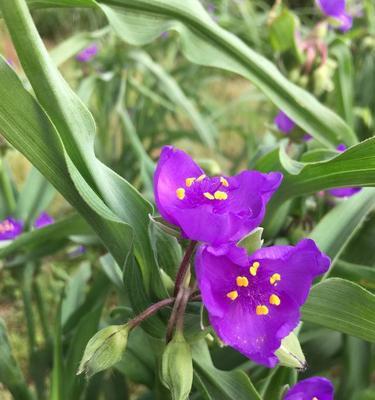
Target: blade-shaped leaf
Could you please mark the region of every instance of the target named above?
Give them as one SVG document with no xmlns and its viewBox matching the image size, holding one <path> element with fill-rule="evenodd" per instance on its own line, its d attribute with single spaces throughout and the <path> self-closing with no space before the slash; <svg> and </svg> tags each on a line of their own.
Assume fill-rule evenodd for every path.
<svg viewBox="0 0 375 400">
<path fill-rule="evenodd" d="M 314 286 L 311 291 L 308 300 L 302 309 L 302 320 L 310 322 L 372 342 L 375 342 L 375 296 L 357 284 L 338 278 L 333 278 L 325 281 Z"/>
</svg>

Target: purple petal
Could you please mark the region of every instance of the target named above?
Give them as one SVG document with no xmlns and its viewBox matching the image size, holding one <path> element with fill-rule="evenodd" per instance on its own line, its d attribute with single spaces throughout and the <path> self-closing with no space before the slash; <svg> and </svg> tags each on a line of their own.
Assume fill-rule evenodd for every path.
<svg viewBox="0 0 375 400">
<path fill-rule="evenodd" d="M 208 311 L 211 324 L 220 338 L 226 343 L 258 363 L 271 367 L 275 366 L 278 360 L 274 353 L 280 347 L 281 341 L 297 326 L 300 319 L 299 309 L 306 300 L 313 280 L 316 276 L 325 272 L 330 264 L 329 258 L 322 253 L 311 239 L 305 239 L 296 246 L 277 246 L 260 249 L 246 259 L 246 250 L 237 248 L 233 243 L 218 247 L 202 246 L 198 249 L 196 257 L 196 274 L 204 305 Z"/>
<path fill-rule="evenodd" d="M 359 187 L 349 187 L 347 188 L 340 188 L 332 189 L 328 190 L 329 194 L 335 197 L 340 198 L 345 198 L 350 197 L 356 194 L 361 191 L 361 188 Z"/>
<path fill-rule="evenodd" d="M 0 240 L 10 240 L 15 238 L 20 235 L 23 231 L 23 228 L 24 224 L 22 220 L 17 220 L 11 217 L 7 217 L 6 219 L 0 222 Z"/>
<path fill-rule="evenodd" d="M 54 223 L 54 218 L 49 215 L 48 213 L 44 212 L 42 212 L 37 218 L 34 223 L 34 227 L 37 229 L 38 229 L 43 227 Z"/>
<path fill-rule="evenodd" d="M 154 177 L 154 183 L 155 201 L 159 212 L 163 217 L 164 219 L 173 224 L 177 225 L 177 222 L 173 214 L 174 209 L 178 209 L 181 206 L 179 200 L 176 196 L 176 190 L 180 187 L 184 187 L 186 178 L 193 177 L 197 177 L 203 174 L 203 170 L 193 161 L 191 157 L 184 152 L 171 146 L 165 146 L 162 150 L 157 166 Z"/>
<path fill-rule="evenodd" d="M 352 27 L 352 17 L 346 13 L 346 4 L 345 0 L 317 0 L 316 2 L 318 6 L 325 15 L 329 17 L 333 18 L 340 22 L 340 30 L 344 32 L 348 30 Z"/>
<path fill-rule="evenodd" d="M 308 142 L 312 140 L 313 138 L 313 136 L 309 134 L 304 134 L 302 138 L 303 141 Z"/>
<path fill-rule="evenodd" d="M 282 174 L 277 172 L 265 174 L 255 171 L 245 171 L 233 177 L 206 177 L 198 165 L 183 151 L 170 147 L 164 147 L 154 177 L 154 187 L 156 204 L 160 213 L 167 221 L 180 227 L 184 237 L 216 245 L 232 241 L 236 241 L 259 225 L 264 217 L 266 204 L 280 185 L 282 178 Z"/>
<path fill-rule="evenodd" d="M 334 400 L 334 388 L 332 384 L 328 379 L 321 377 L 312 377 L 299 382 L 290 389 L 285 395 L 284 400 L 309 400 L 313 399 L 326 400 Z"/>
<path fill-rule="evenodd" d="M 275 118 L 274 121 L 275 124 L 281 132 L 283 132 L 287 134 L 291 132 L 295 127 L 295 125 L 294 121 L 287 116 L 283 111 L 279 111 L 279 112 Z"/>
<path fill-rule="evenodd" d="M 344 152 L 347 148 L 348 147 L 344 144 L 343 143 L 339 144 L 336 148 L 336 150 L 340 152 Z"/>
<path fill-rule="evenodd" d="M 86 48 L 80 52 L 76 55 L 76 60 L 80 62 L 88 62 L 92 60 L 98 53 L 99 49 L 96 43 Z"/>
</svg>

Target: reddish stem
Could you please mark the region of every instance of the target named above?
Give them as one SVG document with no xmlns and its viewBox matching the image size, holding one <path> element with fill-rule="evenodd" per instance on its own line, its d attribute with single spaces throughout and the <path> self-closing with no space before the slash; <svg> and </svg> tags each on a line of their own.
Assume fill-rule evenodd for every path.
<svg viewBox="0 0 375 400">
<path fill-rule="evenodd" d="M 176 297 L 185 279 L 187 271 L 188 272 L 190 259 L 194 251 L 197 244 L 197 242 L 192 240 L 186 250 L 185 254 L 179 268 L 175 282 L 174 295 Z"/>
</svg>

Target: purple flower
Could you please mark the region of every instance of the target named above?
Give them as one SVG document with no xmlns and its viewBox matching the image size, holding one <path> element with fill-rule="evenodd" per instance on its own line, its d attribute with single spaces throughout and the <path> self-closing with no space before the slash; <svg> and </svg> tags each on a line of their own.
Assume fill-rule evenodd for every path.
<svg viewBox="0 0 375 400">
<path fill-rule="evenodd" d="M 233 177 L 227 177 L 221 176 L 209 177 L 205 175 L 203 170 L 184 152 L 171 146 L 166 146 L 162 150 L 154 177 L 154 189 L 157 208 L 165 220 L 180 227 L 184 237 L 216 245 L 231 241 L 237 241 L 259 225 L 264 217 L 266 204 L 280 184 L 282 179 L 282 174 L 278 172 L 264 174 L 257 171 L 244 171 Z"/>
<path fill-rule="evenodd" d="M 275 118 L 274 121 L 275 124 L 280 131 L 286 134 L 288 134 L 293 131 L 296 125 L 294 121 L 286 115 L 283 111 L 279 111 L 279 112 Z M 310 141 L 313 137 L 311 135 L 306 133 L 302 136 L 302 140 L 306 142 Z"/>
<path fill-rule="evenodd" d="M 17 220 L 11 217 L 7 217 L 7 218 L 0 222 L 0 241 L 3 240 L 8 240 L 13 239 L 20 235 L 23 231 L 23 228 L 24 224 L 22 220 Z"/>
<path fill-rule="evenodd" d="M 321 11 L 328 17 L 330 17 L 336 20 L 340 23 L 340 30 L 344 32 L 348 30 L 352 27 L 352 17 L 346 11 L 346 0 L 316 0 L 316 2 Z"/>
<path fill-rule="evenodd" d="M 99 50 L 97 44 L 94 44 L 86 48 L 80 52 L 76 55 L 76 60 L 80 62 L 88 62 L 92 60 L 97 54 Z"/>
<path fill-rule="evenodd" d="M 341 188 L 331 189 L 327 191 L 332 195 L 332 196 L 340 198 L 350 197 L 362 190 L 361 189 L 360 187 L 348 187 L 346 188 Z M 340 152 L 344 152 L 347 148 L 345 144 L 339 144 L 336 148 L 336 150 Z"/>
<path fill-rule="evenodd" d="M 306 300 L 312 283 L 315 277 L 327 271 L 331 260 L 320 251 L 312 239 L 304 239 L 295 246 L 276 246 L 260 249 L 248 257 L 245 250 L 232 244 L 226 244 L 218 247 L 200 246 L 196 256 L 196 274 L 204 305 L 208 311 L 211 324 L 220 338 L 226 343 L 254 361 L 269 367 L 274 367 L 278 361 L 275 351 L 280 347 L 282 339 L 288 335 L 297 325 L 300 319 L 300 308 Z"/>
<path fill-rule="evenodd" d="M 275 118 L 274 121 L 275 124 L 281 132 L 288 134 L 295 128 L 295 124 L 293 120 L 288 117 L 283 111 L 279 111 L 279 112 Z"/>
<path fill-rule="evenodd" d="M 34 227 L 37 229 L 38 229 L 43 227 L 54 223 L 54 219 L 48 213 L 44 212 L 42 212 L 37 218 L 34 223 Z"/>
<path fill-rule="evenodd" d="M 290 389 L 285 395 L 284 400 L 334 400 L 334 388 L 332 384 L 328 379 L 321 377 L 312 377 L 299 382 Z"/>
</svg>

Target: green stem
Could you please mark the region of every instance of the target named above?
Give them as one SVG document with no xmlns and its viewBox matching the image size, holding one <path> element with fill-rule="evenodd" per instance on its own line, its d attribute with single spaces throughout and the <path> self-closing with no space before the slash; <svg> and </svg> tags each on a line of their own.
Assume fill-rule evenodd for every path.
<svg viewBox="0 0 375 400">
<path fill-rule="evenodd" d="M 24 267 L 22 271 L 21 285 L 21 289 L 24 308 L 25 317 L 27 326 L 27 330 L 29 346 L 30 357 L 36 349 L 36 339 L 35 324 L 32 306 L 32 297 L 31 293 L 32 283 L 35 267 L 34 263 L 28 262 Z"/>
<path fill-rule="evenodd" d="M 52 337 L 50 330 L 50 325 L 48 322 L 47 311 L 45 305 L 46 304 L 43 298 L 42 289 L 41 291 L 40 283 L 36 280 L 33 287 L 35 297 L 36 305 L 38 312 L 45 341 L 46 345 L 47 345 L 52 342 L 51 341 Z"/>
<path fill-rule="evenodd" d="M 7 210 L 8 214 L 12 214 L 14 211 L 16 207 L 16 202 L 13 190 L 10 179 L 9 178 L 3 158 L 0 158 L 0 183 L 2 191 L 3 191 L 7 207 Z"/>
</svg>

